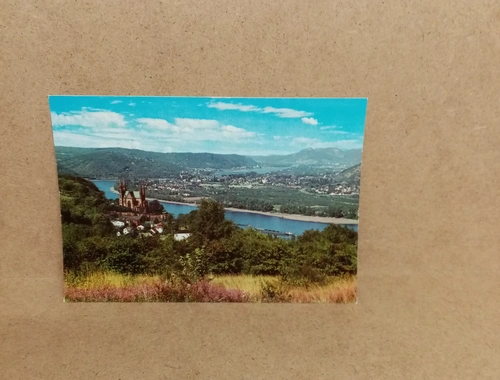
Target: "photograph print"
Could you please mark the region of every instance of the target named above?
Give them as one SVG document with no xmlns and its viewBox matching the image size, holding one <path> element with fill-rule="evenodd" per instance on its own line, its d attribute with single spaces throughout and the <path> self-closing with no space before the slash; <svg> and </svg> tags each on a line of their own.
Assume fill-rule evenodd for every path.
<svg viewBox="0 0 500 380">
<path fill-rule="evenodd" d="M 112 96 L 50 96 L 49 101 L 59 185 L 64 275 L 64 302 L 173 302 L 346 303 L 356 302 L 357 285 L 358 227 L 361 168 L 367 98 L 240 98 Z"/>
</svg>

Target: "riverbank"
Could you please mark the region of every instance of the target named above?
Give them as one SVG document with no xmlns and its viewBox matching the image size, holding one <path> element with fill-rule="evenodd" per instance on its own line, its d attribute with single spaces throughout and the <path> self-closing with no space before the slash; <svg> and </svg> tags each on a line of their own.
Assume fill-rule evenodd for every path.
<svg viewBox="0 0 500 380">
<path fill-rule="evenodd" d="M 311 216 L 296 214 L 289 214 L 274 212 L 265 212 L 239 209 L 235 208 L 225 208 L 226 211 L 241 212 L 257 214 L 267 216 L 272 216 L 290 220 L 309 222 L 325 223 L 329 224 L 354 225 L 358 225 L 358 220 L 349 219 L 343 218 L 323 217 L 319 216 Z"/>
<path fill-rule="evenodd" d="M 266 212 L 240 209 L 236 208 L 226 207 L 225 211 L 256 214 L 266 216 L 277 217 L 283 219 L 307 222 L 312 222 L 329 224 L 352 225 L 358 225 L 358 220 L 353 219 L 341 218 L 326 217 L 316 216 L 309 216 L 297 214 L 289 214 L 274 212 Z M 166 203 L 190 206 L 196 207 L 199 206 L 195 203 L 178 202 L 174 201 L 168 201 L 155 198 L 146 198 L 148 201 L 155 200 Z M 110 191 L 114 193 L 118 194 L 120 193 L 111 186 Z"/>
</svg>

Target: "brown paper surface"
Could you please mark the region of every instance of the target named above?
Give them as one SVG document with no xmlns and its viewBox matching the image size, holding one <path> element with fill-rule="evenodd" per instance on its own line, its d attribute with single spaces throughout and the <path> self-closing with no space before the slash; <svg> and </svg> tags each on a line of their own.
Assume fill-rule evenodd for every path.
<svg viewBox="0 0 500 380">
<path fill-rule="evenodd" d="M 3 1 L 1 19 L 0 87 L 2 91 L 0 137 L 0 364 L 2 379 L 497 379 L 500 373 L 498 217 L 500 209 L 498 182 L 500 169 L 499 56 L 500 4 L 493 1 L 422 1 L 418 2 L 380 1 L 183 1 L 82 1 Z M 358 305 L 225 304 L 63 304 L 61 236 L 56 166 L 47 96 L 52 94 L 256 96 L 369 97 L 364 145 L 359 236 Z"/>
</svg>

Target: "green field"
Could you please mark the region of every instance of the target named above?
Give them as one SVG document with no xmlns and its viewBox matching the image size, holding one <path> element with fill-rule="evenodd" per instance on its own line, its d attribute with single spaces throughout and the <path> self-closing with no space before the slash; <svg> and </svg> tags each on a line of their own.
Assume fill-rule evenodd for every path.
<svg viewBox="0 0 500 380">
<path fill-rule="evenodd" d="M 334 195 L 318 194 L 307 192 L 301 189 L 272 186 L 265 186 L 248 188 L 242 187 L 221 187 L 211 188 L 199 188 L 191 192 L 193 197 L 211 197 L 224 204 L 225 207 L 232 207 L 257 211 L 265 211 L 280 212 L 292 214 L 315 215 L 338 217 L 344 216 L 353 219 L 357 219 L 357 212 L 359 204 L 359 195 Z M 171 193 L 167 191 L 156 191 L 153 196 L 166 200 L 180 200 L 180 198 L 173 199 Z"/>
</svg>

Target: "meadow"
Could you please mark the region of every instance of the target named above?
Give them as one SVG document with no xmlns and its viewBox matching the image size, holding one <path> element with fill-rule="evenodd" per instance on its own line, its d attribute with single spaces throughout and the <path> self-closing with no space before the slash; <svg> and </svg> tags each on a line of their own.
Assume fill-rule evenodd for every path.
<svg viewBox="0 0 500 380">
<path fill-rule="evenodd" d="M 215 199 L 221 203 L 226 207 L 231 207 L 255 211 L 278 212 L 290 214 L 327 216 L 334 217 L 346 217 L 352 219 L 357 219 L 357 211 L 359 204 L 359 195 L 337 195 L 319 194 L 299 189 L 277 186 L 253 185 L 252 188 L 240 187 L 232 187 L 202 188 L 192 190 L 192 197 L 207 197 Z M 164 190 L 159 190 L 155 192 L 155 196 L 159 199 L 170 201 L 183 201 L 182 197 L 176 195 L 172 195 L 170 191 Z"/>
<path fill-rule="evenodd" d="M 196 302 L 247 302 L 326 303 L 350 303 L 356 301 L 356 276 L 332 277 L 324 284 L 320 285 L 316 284 L 300 285 L 288 283 L 278 276 L 227 275 L 213 276 L 191 283 L 184 283 L 171 278 L 167 279 L 159 275 L 134 275 L 109 272 L 95 272 L 85 275 L 78 275 L 72 272 L 65 272 L 65 302 Z"/>
</svg>

